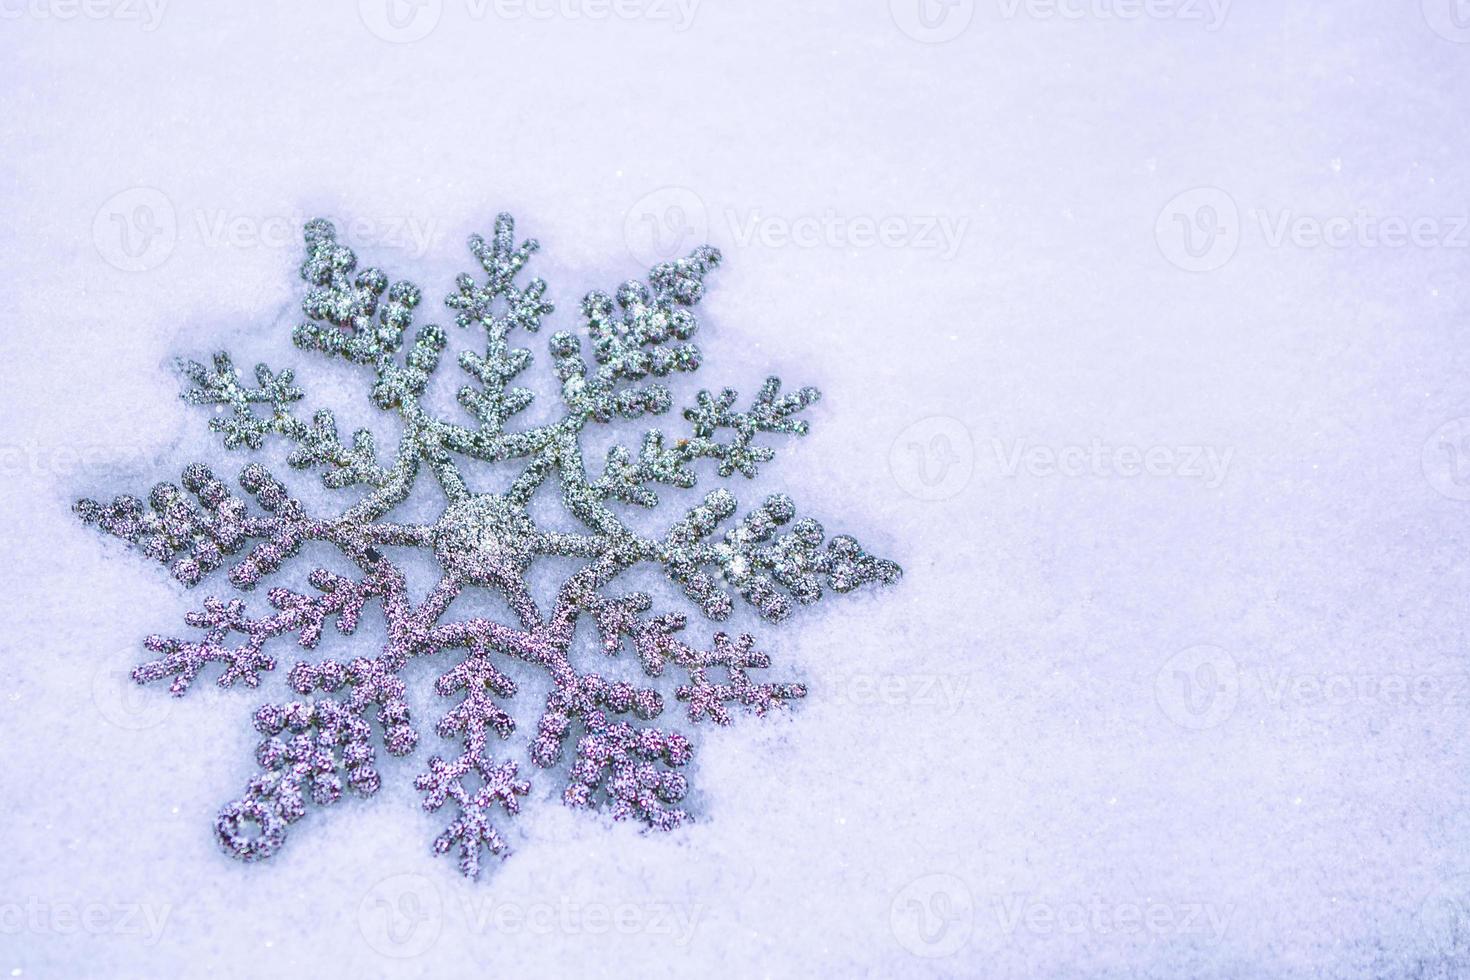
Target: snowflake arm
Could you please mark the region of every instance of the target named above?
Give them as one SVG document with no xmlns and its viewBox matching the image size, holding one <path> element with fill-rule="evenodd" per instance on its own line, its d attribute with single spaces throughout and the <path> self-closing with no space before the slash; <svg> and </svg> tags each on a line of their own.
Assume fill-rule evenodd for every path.
<svg viewBox="0 0 1470 980">
<path fill-rule="evenodd" d="M 245 503 L 237 497 L 202 464 L 195 463 L 183 470 L 183 486 L 197 497 L 201 506 L 194 505 L 176 485 L 161 483 L 155 486 L 149 497 L 151 512 L 144 510 L 142 502 L 130 495 L 121 495 L 105 506 L 91 499 L 78 500 L 73 509 L 83 521 L 139 547 L 145 555 L 169 567 L 173 577 L 190 587 L 221 565 L 227 556 L 235 554 L 246 540 L 265 531 L 264 525 L 247 517 Z"/>
<path fill-rule="evenodd" d="M 773 459 L 776 453 L 768 447 L 753 445 L 754 437 L 763 432 L 805 435 L 809 428 L 807 421 L 793 417 L 818 400 L 821 393 L 808 386 L 780 397 L 780 380 L 774 377 L 767 378 L 750 410 L 731 411 L 739 395 L 728 387 L 716 396 L 707 391 L 698 392 L 695 405 L 682 413 L 693 425 L 692 435 L 667 446 L 663 432 L 657 428 L 646 432 L 636 463 L 624 447 L 616 446 L 609 450 L 602 476 L 592 485 L 600 495 L 651 508 L 657 506 L 658 495 L 646 485 L 658 483 L 686 489 L 694 487 L 698 478 L 690 465 L 703 457 L 717 460 L 719 476 L 728 477 L 737 471 L 748 478 L 756 477 L 760 465 Z M 729 430 L 730 440 L 724 443 L 716 437 L 724 430 Z"/>
<path fill-rule="evenodd" d="M 307 254 L 299 274 L 310 286 L 301 305 L 307 320 L 296 328 L 292 339 L 299 348 L 316 351 L 375 368 L 381 376 L 398 350 L 421 297 L 418 287 L 404 280 L 390 285 L 387 275 L 377 268 L 367 268 L 353 276 L 358 260 L 352 249 L 339 243 L 332 223 L 317 219 L 304 226 Z"/>
<path fill-rule="evenodd" d="M 243 590 L 252 587 L 262 576 L 274 571 L 307 540 L 328 540 L 351 549 L 352 526 L 312 519 L 263 466 L 250 463 L 241 474 L 240 484 L 268 514 L 259 518 L 247 514 L 244 502 L 233 495 L 203 464 L 193 463 L 183 471 L 183 487 L 197 496 L 200 506 L 193 504 L 178 486 L 161 482 L 149 494 L 150 511 L 145 511 L 139 499 L 124 494 L 105 506 L 89 499 L 79 500 L 73 509 L 82 520 L 140 547 L 148 556 L 168 566 L 175 579 L 191 587 L 238 552 L 250 540 L 262 541 L 229 571 L 230 582 Z"/>
<path fill-rule="evenodd" d="M 279 612 L 259 620 L 247 617 L 242 600 L 225 601 L 212 597 L 205 600 L 205 609 L 185 615 L 187 624 L 205 631 L 202 640 L 194 641 L 154 635 L 145 639 L 145 646 L 160 657 L 137 667 L 132 676 L 140 684 L 173 676 L 170 692 L 177 697 L 185 694 L 195 677 L 208 662 L 219 662 L 226 666 L 217 683 L 225 688 L 240 680 L 252 688 L 259 683 L 259 672 L 275 670 L 275 660 L 263 652 L 265 642 L 284 633 L 297 633 L 301 647 L 310 649 L 318 643 L 326 617 L 335 614 L 338 631 L 347 636 L 355 630 L 366 599 L 384 594 L 385 583 L 369 579 L 358 583 L 319 568 L 310 575 L 310 583 L 324 593 L 320 596 L 309 596 L 282 589 L 271 589 L 268 600 Z M 245 635 L 245 642 L 236 648 L 225 645 L 231 632 Z"/>
<path fill-rule="evenodd" d="M 670 663 L 687 672 L 687 683 L 677 688 L 677 698 L 688 703 L 687 714 L 693 723 L 707 716 L 720 725 L 729 725 L 732 719 L 725 705 L 735 701 L 759 716 L 786 702 L 806 696 L 804 685 L 785 683 L 754 683 L 748 671 L 770 667 L 769 656 L 754 649 L 755 638 L 746 633 L 733 640 L 723 632 L 714 634 L 714 650 L 698 650 L 681 641 L 679 635 L 688 622 L 682 614 L 666 614 L 645 619 L 640 614 L 650 608 L 653 600 L 645 593 L 633 593 L 613 601 L 593 594 L 586 601 L 595 616 L 605 651 L 611 656 L 620 650 L 625 636 L 631 639 L 645 673 L 657 678 Z M 709 677 L 711 669 L 723 671 L 726 680 L 716 682 Z"/>
<path fill-rule="evenodd" d="M 483 460 L 501 460 L 537 453 L 556 426 L 544 426 L 521 433 L 505 434 L 504 427 L 511 417 L 530 405 L 535 395 L 527 388 L 513 387 L 510 382 L 530 365 L 533 356 L 528 349 L 510 347 L 509 336 L 516 328 L 535 333 L 544 318 L 554 312 L 554 306 L 544 299 L 547 287 L 543 279 L 533 279 L 522 289 L 514 280 L 540 245 L 534 238 L 514 246 L 514 219 L 504 212 L 496 218 L 494 233 L 488 242 L 476 234 L 469 239 L 469 248 L 487 277 L 482 284 L 464 273 L 456 279 L 457 291 L 446 298 L 446 305 L 456 312 L 456 323 L 463 329 L 481 328 L 485 336 L 485 352 L 464 351 L 459 358 L 460 367 L 480 384 L 476 387 L 467 385 L 459 390 L 458 401 L 479 423 L 475 428 L 442 423 L 441 443 L 445 449 Z"/>
<path fill-rule="evenodd" d="M 518 768 L 513 760 L 496 765 L 486 753 L 487 735 L 492 732 L 505 740 L 515 730 L 514 722 L 496 699 L 513 697 L 517 690 L 513 681 L 494 666 L 485 647 L 476 643 L 469 656 L 439 678 L 436 688 L 442 698 L 464 691 L 464 699 L 441 719 L 436 730 L 443 739 L 460 739 L 464 748 L 458 757 L 448 762 L 437 756 L 429 759 L 428 770 L 417 778 L 415 786 L 424 796 L 423 809 L 433 813 L 451 799 L 458 805 L 459 814 L 434 843 L 435 852 L 443 854 L 458 845 L 460 872 L 470 877 L 478 876 L 482 849 L 499 856 L 508 845 L 490 821 L 490 810 L 497 804 L 510 816 L 520 811 L 518 797 L 529 794 L 530 782 L 517 778 Z M 480 782 L 477 789 L 467 782 L 467 776 Z"/>
<path fill-rule="evenodd" d="M 547 702 L 531 747 L 531 761 L 546 769 L 561 761 L 565 741 L 579 723 L 574 761 L 563 801 L 574 808 L 604 807 L 617 820 L 636 818 L 652 829 L 668 830 L 680 825 L 689 815 L 673 807 L 688 791 L 685 777 L 671 770 L 689 763 L 693 749 L 680 733 L 634 723 L 655 718 L 663 709 L 663 701 L 656 691 L 636 688 L 625 682 L 609 683 L 595 673 L 578 674 L 564 655 L 576 611 L 571 604 L 561 606 L 548 632 L 554 642 L 543 649 L 542 658 L 556 685 Z M 614 721 L 609 715 L 632 716 L 636 721 Z"/>
<path fill-rule="evenodd" d="M 583 330 L 592 343 L 593 369 L 584 358 L 579 338 L 563 331 L 552 336 L 551 349 L 555 371 L 562 384 L 563 399 L 573 416 L 604 423 L 617 417 L 634 418 L 646 413 L 659 414 L 671 408 L 670 392 L 661 383 L 635 384 L 651 374 L 659 378 L 675 371 L 695 371 L 702 359 L 698 347 L 689 341 L 697 329 L 697 320 L 691 309 L 703 296 L 704 276 L 722 261 L 718 250 L 705 246 L 683 259 L 654 266 L 646 284 L 632 279 L 620 286 L 613 297 L 599 290 L 588 294 L 582 302 Z"/>
<path fill-rule="evenodd" d="M 345 666 L 329 660 L 317 665 L 297 664 L 290 681 L 299 694 L 333 693 L 346 686 L 348 695 L 264 705 L 254 715 L 254 726 L 264 737 L 255 754 L 261 771 L 248 782 L 244 796 L 222 808 L 215 825 L 217 839 L 225 850 L 248 863 L 270 857 L 284 844 L 288 826 L 305 815 L 307 800 L 326 807 L 340 800 L 345 785 L 363 796 L 375 795 L 382 782 L 375 765 L 370 716 L 385 728 L 385 745 L 392 756 L 410 753 L 418 738 L 408 723 L 408 708 L 402 697 L 404 688 L 394 669 L 379 660 L 359 659 Z"/>
<path fill-rule="evenodd" d="M 796 510 L 789 496 L 775 493 L 715 542 L 710 541 L 721 521 L 735 513 L 738 503 L 727 490 L 715 490 L 670 530 L 663 543 L 662 560 L 669 576 L 713 620 L 727 619 L 733 604 L 730 594 L 719 585 L 720 581 L 727 582 L 766 619 L 778 622 L 792 614 L 791 598 L 804 605 L 822 599 L 822 578 L 834 591 L 847 592 L 871 582 L 890 584 L 902 574 L 897 564 L 867 554 L 852 536 L 835 536 L 822 551 L 824 529 L 812 519 L 797 520 L 789 532 L 777 535 L 778 529 L 792 520 Z"/>
</svg>

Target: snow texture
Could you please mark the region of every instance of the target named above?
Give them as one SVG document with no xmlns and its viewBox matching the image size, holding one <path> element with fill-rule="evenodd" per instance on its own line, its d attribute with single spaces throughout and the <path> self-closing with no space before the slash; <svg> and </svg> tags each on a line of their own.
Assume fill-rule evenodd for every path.
<svg viewBox="0 0 1470 980">
<path fill-rule="evenodd" d="M 274 4 L 20 0 L 0 5 L 3 86 L 0 396 L 5 415 L 0 678 L 0 976 L 571 974 L 599 968 L 651 976 L 1458 977 L 1470 973 L 1470 812 L 1467 800 L 1470 376 L 1465 82 L 1470 48 L 1452 2 L 1019 0 L 848 4 L 669 0 Z M 701 313 L 701 348 L 718 382 L 752 394 L 768 372 L 823 390 L 810 429 L 739 489 L 743 505 L 783 488 L 906 570 L 902 584 L 801 610 L 777 632 L 739 611 L 721 629 L 751 633 L 808 695 L 795 709 L 697 739 L 688 825 L 659 835 L 563 807 L 554 780 L 533 787 L 505 833 L 517 857 L 471 882 L 425 852 L 441 818 L 421 812 L 412 782 L 423 754 L 386 760 L 377 801 L 342 800 L 265 865 L 231 861 L 209 830 L 218 802 L 238 793 L 256 698 L 204 685 L 180 701 L 126 680 L 146 634 L 172 629 L 200 597 L 73 517 L 70 502 L 173 478 L 194 458 L 227 475 L 244 466 L 180 398 L 170 359 L 228 348 L 242 365 L 297 366 L 299 225 L 326 215 L 365 260 L 438 294 L 464 266 L 463 240 L 504 209 L 543 244 L 537 267 L 560 311 L 707 240 L 725 255 Z M 353 368 L 316 369 L 308 395 L 350 433 L 375 415 Z M 306 502 L 330 492 L 265 449 L 268 464 Z M 424 718 L 437 665 L 424 664 L 408 685 Z M 306 548 L 276 579 L 299 578 L 331 556 Z M 435 583 L 428 563 L 405 571 L 419 595 Z M 528 731 L 540 706 L 524 697 L 510 710 Z M 677 406 L 708 381 L 673 386 Z"/>
</svg>

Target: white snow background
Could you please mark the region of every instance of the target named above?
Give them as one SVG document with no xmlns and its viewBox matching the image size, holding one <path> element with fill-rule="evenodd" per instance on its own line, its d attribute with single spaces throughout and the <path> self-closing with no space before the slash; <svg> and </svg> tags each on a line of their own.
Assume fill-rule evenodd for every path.
<svg viewBox="0 0 1470 980">
<path fill-rule="evenodd" d="M 521 976 L 1452 977 L 1470 975 L 1469 663 L 1470 395 L 1468 45 L 1452 1 L 900 0 L 860 3 L 703 0 L 337 0 L 315 4 L 136 0 L 0 0 L 0 281 L 5 535 L 0 536 L 0 977 Z M 200 683 L 181 701 L 125 681 L 148 632 L 184 634 L 183 612 L 228 589 L 221 572 L 193 591 L 71 516 L 73 499 L 145 492 L 199 458 L 228 479 L 243 466 L 180 399 L 169 359 L 231 349 L 239 365 L 295 366 L 311 407 L 333 406 L 345 430 L 374 419 L 360 375 L 289 345 L 300 304 L 300 221 L 327 214 L 362 260 L 425 288 L 419 323 L 452 321 L 437 301 L 472 264 L 463 242 L 512 210 L 568 328 L 583 293 L 644 275 L 656 253 L 708 241 L 725 251 L 700 313 L 704 368 L 677 383 L 676 406 L 703 386 L 753 392 L 767 372 L 824 390 L 806 439 L 788 439 L 754 485 L 730 480 L 745 509 L 783 488 L 805 513 L 905 566 L 898 586 L 827 598 L 776 627 L 740 616 L 773 657 L 772 676 L 809 682 L 812 694 L 789 715 L 697 730 L 692 825 L 656 836 L 560 806 L 564 773 L 534 770 L 523 751 L 545 691 L 525 685 L 510 751 L 534 782 L 521 816 L 500 821 L 516 852 L 473 883 L 428 847 L 451 814 L 423 814 L 411 780 L 435 750 L 434 662 L 407 671 L 423 741 L 412 757 L 384 762 L 381 795 L 309 812 L 271 862 L 245 867 L 218 851 L 211 821 L 254 772 L 252 709 L 285 694 L 293 641 L 275 641 L 280 668 L 259 691 Z M 287 469 L 278 443 L 263 456 L 296 493 L 325 504 L 317 478 Z M 554 398 L 542 333 L 528 374 L 547 413 Z M 463 376 L 447 356 L 436 387 L 448 407 Z M 371 626 L 320 655 L 372 647 Z M 273 581 L 303 589 L 307 555 Z M 512 468 L 468 467 L 489 488 Z M 672 522 L 688 501 L 670 494 L 658 518 Z M 722 485 L 705 463 L 698 492 Z"/>
</svg>

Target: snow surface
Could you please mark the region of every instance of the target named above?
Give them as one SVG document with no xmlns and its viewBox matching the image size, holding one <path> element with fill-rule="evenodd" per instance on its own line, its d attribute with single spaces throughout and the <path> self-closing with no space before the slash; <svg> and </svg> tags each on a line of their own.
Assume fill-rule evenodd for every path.
<svg viewBox="0 0 1470 980">
<path fill-rule="evenodd" d="M 484 975 L 1165 977 L 1462 976 L 1470 972 L 1467 629 L 1470 394 L 1466 104 L 1470 38 L 1444 3 L 970 0 L 863 4 L 654 0 L 402 3 L 244 3 L 2 0 L 0 405 L 5 409 L 0 704 L 0 976 Z M 787 487 L 804 511 L 906 567 L 898 587 L 828 600 L 776 628 L 752 623 L 781 676 L 808 680 L 813 694 L 790 716 L 702 735 L 693 776 L 699 821 L 669 836 L 644 835 L 559 806 L 559 780 L 538 772 L 507 862 L 476 884 L 427 849 L 447 816 L 420 813 L 411 781 L 436 738 L 386 768 L 382 794 L 310 814 L 271 863 L 246 868 L 217 851 L 209 825 L 253 771 L 249 713 L 268 693 L 202 686 L 180 701 L 123 683 L 147 632 L 171 632 L 214 585 L 186 594 L 159 569 L 76 523 L 71 499 L 145 490 L 196 458 L 239 470 L 176 394 L 169 357 L 232 348 L 240 364 L 296 365 L 314 403 L 337 407 L 346 428 L 372 415 L 351 373 L 291 349 L 301 218 L 332 215 L 361 256 L 442 296 L 470 260 L 461 242 L 506 208 L 544 245 L 536 264 L 569 324 L 581 294 L 637 275 L 688 226 L 727 253 L 703 311 L 706 367 L 678 392 L 729 384 L 751 394 L 767 371 L 824 389 L 809 438 L 789 443 L 741 502 Z M 425 719 L 434 664 L 409 672 Z M 316 481 L 275 467 L 302 494 Z"/>
</svg>

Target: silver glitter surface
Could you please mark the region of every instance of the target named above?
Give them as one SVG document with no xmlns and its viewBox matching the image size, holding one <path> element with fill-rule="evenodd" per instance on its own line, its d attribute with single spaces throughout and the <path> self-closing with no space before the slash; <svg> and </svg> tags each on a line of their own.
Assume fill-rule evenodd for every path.
<svg viewBox="0 0 1470 980">
<path fill-rule="evenodd" d="M 298 699 L 257 710 L 259 771 L 215 822 L 225 850 L 246 862 L 270 857 L 311 804 L 330 806 L 348 789 L 370 796 L 380 787 L 375 744 L 397 757 L 414 752 L 419 738 L 399 674 L 409 659 L 445 653 L 456 660 L 437 682 L 437 693 L 453 704 L 434 729 L 458 754 L 431 757 L 415 784 L 431 813 L 452 802 L 456 812 L 433 849 L 456 854 L 465 875 L 478 875 L 483 852 L 504 854 L 508 845 L 491 816 L 516 813 L 530 786 L 515 760 L 491 757 L 489 738 L 510 739 L 516 726 L 502 705 L 517 689 L 495 661 L 511 657 L 544 670 L 550 692 L 528 752 L 536 767 L 556 767 L 573 741 L 566 801 L 665 830 L 681 824 L 691 743 L 677 730 L 650 725 L 665 709 L 659 692 L 605 679 L 572 663 L 573 629 L 583 614 L 594 620 L 606 656 L 631 648 L 650 678 L 673 668 L 683 679 L 674 691 L 691 722 L 731 723 L 733 707 L 761 715 L 807 693 L 799 684 L 754 681 L 750 673 L 770 666 L 751 636 L 715 633 L 707 650 L 684 642 L 685 616 L 654 613 L 647 593 L 608 594 L 613 579 L 634 566 L 658 564 L 709 620 L 727 619 L 738 596 L 773 623 L 825 594 L 898 579 L 898 566 L 868 554 L 848 535 L 832 537 L 778 493 L 722 530 L 739 506 L 729 490 L 715 489 L 660 535 L 640 535 L 609 505 L 657 507 L 656 485 L 693 488 L 700 459 L 713 460 L 719 477 L 753 476 L 775 453 L 754 441 L 761 433 L 804 434 L 808 423 L 796 417 L 819 397 L 810 387 L 783 394 L 779 379 L 769 378 L 745 410 L 734 391 L 702 392 L 683 414 L 692 431 L 676 439 L 650 428 L 636 451 L 614 446 L 596 475 L 588 471 L 579 439 L 586 427 L 670 412 L 673 397 L 658 378 L 700 367 L 694 310 L 721 255 L 709 246 L 652 269 L 648 279 L 584 298 L 580 331 L 553 333 L 549 346 L 563 409 L 555 422 L 513 431 L 507 425 L 533 398 L 511 382 L 532 363 L 531 351 L 510 346 L 514 331 L 536 332 L 552 311 L 542 279 L 515 282 L 538 243 L 515 244 L 513 219 L 500 215 L 492 239 L 469 239 L 484 278 L 461 275 L 446 302 L 460 328 L 484 335 L 484 350 L 462 352 L 457 362 L 473 381 L 458 392 L 471 423 L 433 416 L 420 401 L 449 343 L 441 327 L 422 325 L 404 347 L 421 295 L 418 287 L 363 268 L 325 220 L 306 224 L 304 321 L 293 333 L 296 346 L 358 364 L 371 375 L 371 401 L 398 422 L 399 443 L 386 459 L 367 429 L 343 442 L 330 410 L 300 419 L 293 408 L 305 396 L 292 371 L 256 366 L 254 387 L 243 383 L 228 354 L 182 365 L 189 403 L 222 409 L 210 424 L 230 449 L 260 450 L 269 436 L 289 441 L 291 466 L 318 472 L 329 489 L 362 488 L 355 502 L 334 518 L 313 517 L 264 466 L 252 462 L 240 475 L 241 497 L 198 462 L 142 500 L 79 501 L 76 513 L 166 565 L 179 582 L 192 587 L 226 564 L 229 584 L 247 593 L 311 541 L 332 544 L 360 568 L 360 579 L 317 569 L 307 577 L 314 592 L 270 589 L 268 613 L 248 613 L 244 599 L 209 598 L 186 618 L 193 638 L 149 636 L 144 643 L 154 658 L 133 672 L 139 684 L 171 679 L 170 692 L 181 697 L 208 663 L 220 664 L 217 684 L 254 686 L 277 665 L 266 645 L 287 633 L 311 651 L 328 623 L 351 635 L 369 601 L 381 602 L 388 638 L 381 649 L 348 662 L 298 661 L 287 678 Z M 443 575 L 424 600 L 415 603 L 384 547 L 419 547 L 434 554 Z M 427 470 L 445 501 L 441 517 L 427 526 L 386 521 Z M 538 555 L 583 559 L 544 611 L 524 577 Z M 582 533 L 542 530 L 526 511 L 533 493 L 551 478 Z M 450 616 L 453 600 L 469 588 L 491 588 L 507 598 L 516 623 Z M 471 485 L 476 464 L 511 463 L 520 472 L 504 494 L 477 492 Z"/>
</svg>

